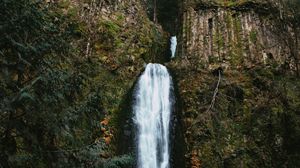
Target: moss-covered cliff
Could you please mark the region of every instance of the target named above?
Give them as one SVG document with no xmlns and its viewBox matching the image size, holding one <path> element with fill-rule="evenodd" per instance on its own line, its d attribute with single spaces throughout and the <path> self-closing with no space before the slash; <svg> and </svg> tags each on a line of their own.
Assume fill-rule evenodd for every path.
<svg viewBox="0 0 300 168">
<path fill-rule="evenodd" d="M 299 167 L 299 137 L 300 133 L 299 126 L 299 93 L 300 85 L 298 77 L 282 74 L 275 69 L 258 66 L 256 68 L 245 70 L 228 70 L 221 74 L 220 78 L 209 71 L 201 70 L 177 69 L 175 63 L 172 68 L 176 73 L 176 77 L 178 84 L 179 94 L 182 105 L 182 120 L 185 132 L 185 141 L 187 148 L 186 158 L 188 163 L 188 167 L 279 167 L 283 166 L 292 167 Z"/>
<path fill-rule="evenodd" d="M 159 59 L 158 49 L 165 47 L 166 39 L 160 27 L 152 23 L 148 18 L 144 8 L 138 0 L 124 1 L 75 1 L 71 0 L 53 1 L 43 1 L 24 0 L 20 1 L 0 1 L 1 13 L 1 22 L 0 61 L 1 68 L 0 75 L 0 121 L 0 167 L 123 167 L 127 167 L 133 164 L 133 159 L 129 152 L 125 155 L 118 157 L 117 146 L 118 134 L 123 132 L 119 127 L 119 123 L 123 121 L 120 114 L 124 114 L 122 103 L 126 101 L 126 96 L 143 68 L 145 63 Z"/>
<path fill-rule="evenodd" d="M 300 39 L 296 32 L 298 32 L 297 28 L 294 29 L 292 25 L 285 21 L 283 5 L 277 1 L 255 1 L 251 0 L 227 1 L 211 1 L 202 0 L 198 1 L 185 1 L 183 5 L 182 24 L 182 28 L 180 33 L 182 41 L 180 54 L 187 60 L 192 62 L 197 61 L 199 66 L 217 64 L 226 68 L 234 68 L 241 65 L 249 67 L 259 63 L 264 64 L 274 61 L 280 64 L 285 64 L 291 69 L 296 70 L 298 65 L 299 45 L 296 41 Z M 295 52 L 295 47 L 297 51 Z"/>
<path fill-rule="evenodd" d="M 300 118 L 299 114 L 300 104 L 299 58 L 299 29 L 300 21 L 299 4 L 293 6 L 285 0 L 189 0 L 177 1 L 167 0 L 159 1 L 156 12 L 158 21 L 154 24 L 151 20 L 154 11 L 153 0 L 116 0 L 112 1 L 102 0 L 48 0 L 44 1 L 26 0 L 1 0 L 0 5 L 0 107 L 0 167 L 101 167 L 126 168 L 135 166 L 133 144 L 132 139 L 134 132 L 131 126 L 131 97 L 134 83 L 147 62 L 158 62 L 166 64 L 172 73 L 177 97 L 174 120 L 172 131 L 172 153 L 171 164 L 175 167 L 249 167 L 300 167 Z M 177 34 L 179 43 L 176 58 L 166 63 L 168 36 Z"/>
<path fill-rule="evenodd" d="M 298 73 L 299 47 L 297 33 L 300 29 L 293 26 L 296 21 L 290 22 L 286 13 L 290 13 L 282 1 L 269 1 L 239 0 L 235 1 L 225 0 L 187 0 L 182 2 L 182 26 L 179 34 L 180 44 L 177 57 L 168 65 L 174 73 L 179 92 L 181 103 L 181 114 L 187 148 L 186 157 L 187 167 L 299 167 L 299 137 L 300 133 L 299 126 L 299 92 L 300 86 Z"/>
</svg>

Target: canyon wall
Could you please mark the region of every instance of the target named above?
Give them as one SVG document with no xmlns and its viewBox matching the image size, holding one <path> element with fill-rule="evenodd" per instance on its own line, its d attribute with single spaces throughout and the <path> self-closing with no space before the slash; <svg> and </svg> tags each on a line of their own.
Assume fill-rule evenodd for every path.
<svg viewBox="0 0 300 168">
<path fill-rule="evenodd" d="M 257 1 L 253 0 L 239 0 L 235 1 L 229 0 L 186 0 L 181 3 L 181 19 L 177 57 L 167 64 L 173 73 L 177 87 L 181 113 L 179 114 L 186 147 L 185 158 L 188 167 L 196 168 L 204 167 L 299 167 L 298 157 L 300 128 L 299 103 L 299 79 L 296 75 L 299 63 L 299 47 L 297 34 L 298 28 L 293 27 L 293 23 L 286 18 L 288 11 L 280 1 L 270 0 Z"/>
<path fill-rule="evenodd" d="M 292 69 L 296 69 L 295 60 L 292 53 L 295 47 L 290 40 L 295 41 L 295 31 L 288 25 L 284 25 L 282 13 L 282 5 L 277 1 L 209 1 L 202 0 L 198 1 L 184 1 L 182 5 L 182 28 L 180 33 L 182 43 L 180 53 L 185 59 L 193 63 L 197 62 L 199 66 L 207 66 L 215 64 L 233 68 L 241 66 L 250 67 L 256 64 L 267 64 L 271 62 L 276 62 L 279 64 L 285 64 Z"/>
</svg>

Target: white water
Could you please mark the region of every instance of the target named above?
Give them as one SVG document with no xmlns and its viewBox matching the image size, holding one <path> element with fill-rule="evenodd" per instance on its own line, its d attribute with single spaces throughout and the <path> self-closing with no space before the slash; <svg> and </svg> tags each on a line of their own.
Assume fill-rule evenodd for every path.
<svg viewBox="0 0 300 168">
<path fill-rule="evenodd" d="M 148 64 L 144 72 L 139 79 L 137 87 L 135 91 L 134 118 L 136 124 L 138 129 L 138 168 L 169 168 L 169 130 L 170 120 L 173 103 L 172 90 L 173 92 L 172 80 L 165 66 L 158 64 Z"/>
<path fill-rule="evenodd" d="M 171 49 L 171 58 L 174 58 L 175 56 L 176 49 L 177 45 L 177 37 L 176 36 L 172 36 L 170 40 L 171 44 L 170 51 Z"/>
</svg>

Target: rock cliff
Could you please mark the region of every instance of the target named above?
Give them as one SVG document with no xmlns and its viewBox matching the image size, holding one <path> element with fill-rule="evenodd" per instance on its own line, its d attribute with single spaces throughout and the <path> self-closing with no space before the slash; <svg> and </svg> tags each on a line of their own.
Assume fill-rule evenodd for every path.
<svg viewBox="0 0 300 168">
<path fill-rule="evenodd" d="M 293 57 L 294 47 L 300 47 L 294 45 L 292 41 L 296 41 L 297 36 L 293 27 L 289 26 L 288 24 L 284 25 L 283 8 L 280 1 L 255 1 L 251 0 L 229 1 L 209 1 L 202 0 L 198 1 L 184 1 L 182 5 L 182 28 L 180 33 L 182 42 L 180 54 L 187 60 L 191 62 L 197 62 L 199 66 L 208 66 L 214 64 L 222 65 L 226 68 L 235 68 L 242 65 L 248 67 L 258 64 L 267 64 L 273 61 L 279 64 L 288 64 L 289 68 L 296 69 L 296 61 L 298 58 Z M 300 53 L 297 50 L 297 55 Z"/>
<path fill-rule="evenodd" d="M 298 167 L 299 163 L 296 158 L 299 158 L 298 143 L 300 133 L 299 124 L 299 79 L 296 75 L 299 57 L 298 28 L 293 27 L 287 20 L 285 15 L 286 10 L 282 1 L 271 1 L 239 0 L 235 1 L 207 0 L 186 0 L 181 3 L 182 22 L 179 34 L 179 47 L 176 58 L 168 64 L 174 75 L 175 80 L 178 86 L 178 96 L 180 100 L 180 114 L 186 147 L 186 155 L 187 167 L 195 168 L 202 167 Z"/>
<path fill-rule="evenodd" d="M 43 1 L 29 0 L 1 0 L 0 5 L 0 49 L 0 167 L 102 167 L 106 168 L 135 167 L 135 162 L 131 100 L 134 83 L 148 62 L 159 62 L 166 65 L 173 77 L 176 102 L 172 125 L 171 165 L 178 168 L 189 167 L 195 168 L 206 167 L 300 167 L 300 101 L 299 54 L 299 8 L 287 8 L 286 3 L 295 0 L 161 0 L 154 5 L 152 0 L 47 0 Z M 168 36 L 177 34 L 178 40 L 178 50 L 174 59 L 166 59 L 169 50 L 167 46 Z"/>
</svg>

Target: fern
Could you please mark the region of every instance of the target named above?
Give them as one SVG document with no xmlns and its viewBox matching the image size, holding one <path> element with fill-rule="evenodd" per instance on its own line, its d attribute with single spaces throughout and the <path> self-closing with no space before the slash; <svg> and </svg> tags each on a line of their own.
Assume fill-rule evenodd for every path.
<svg viewBox="0 0 300 168">
<path fill-rule="evenodd" d="M 121 155 L 123 156 L 116 157 L 108 161 L 103 164 L 103 168 L 128 168 L 133 167 L 134 164 L 134 160 L 132 156 L 130 155 Z"/>
</svg>

